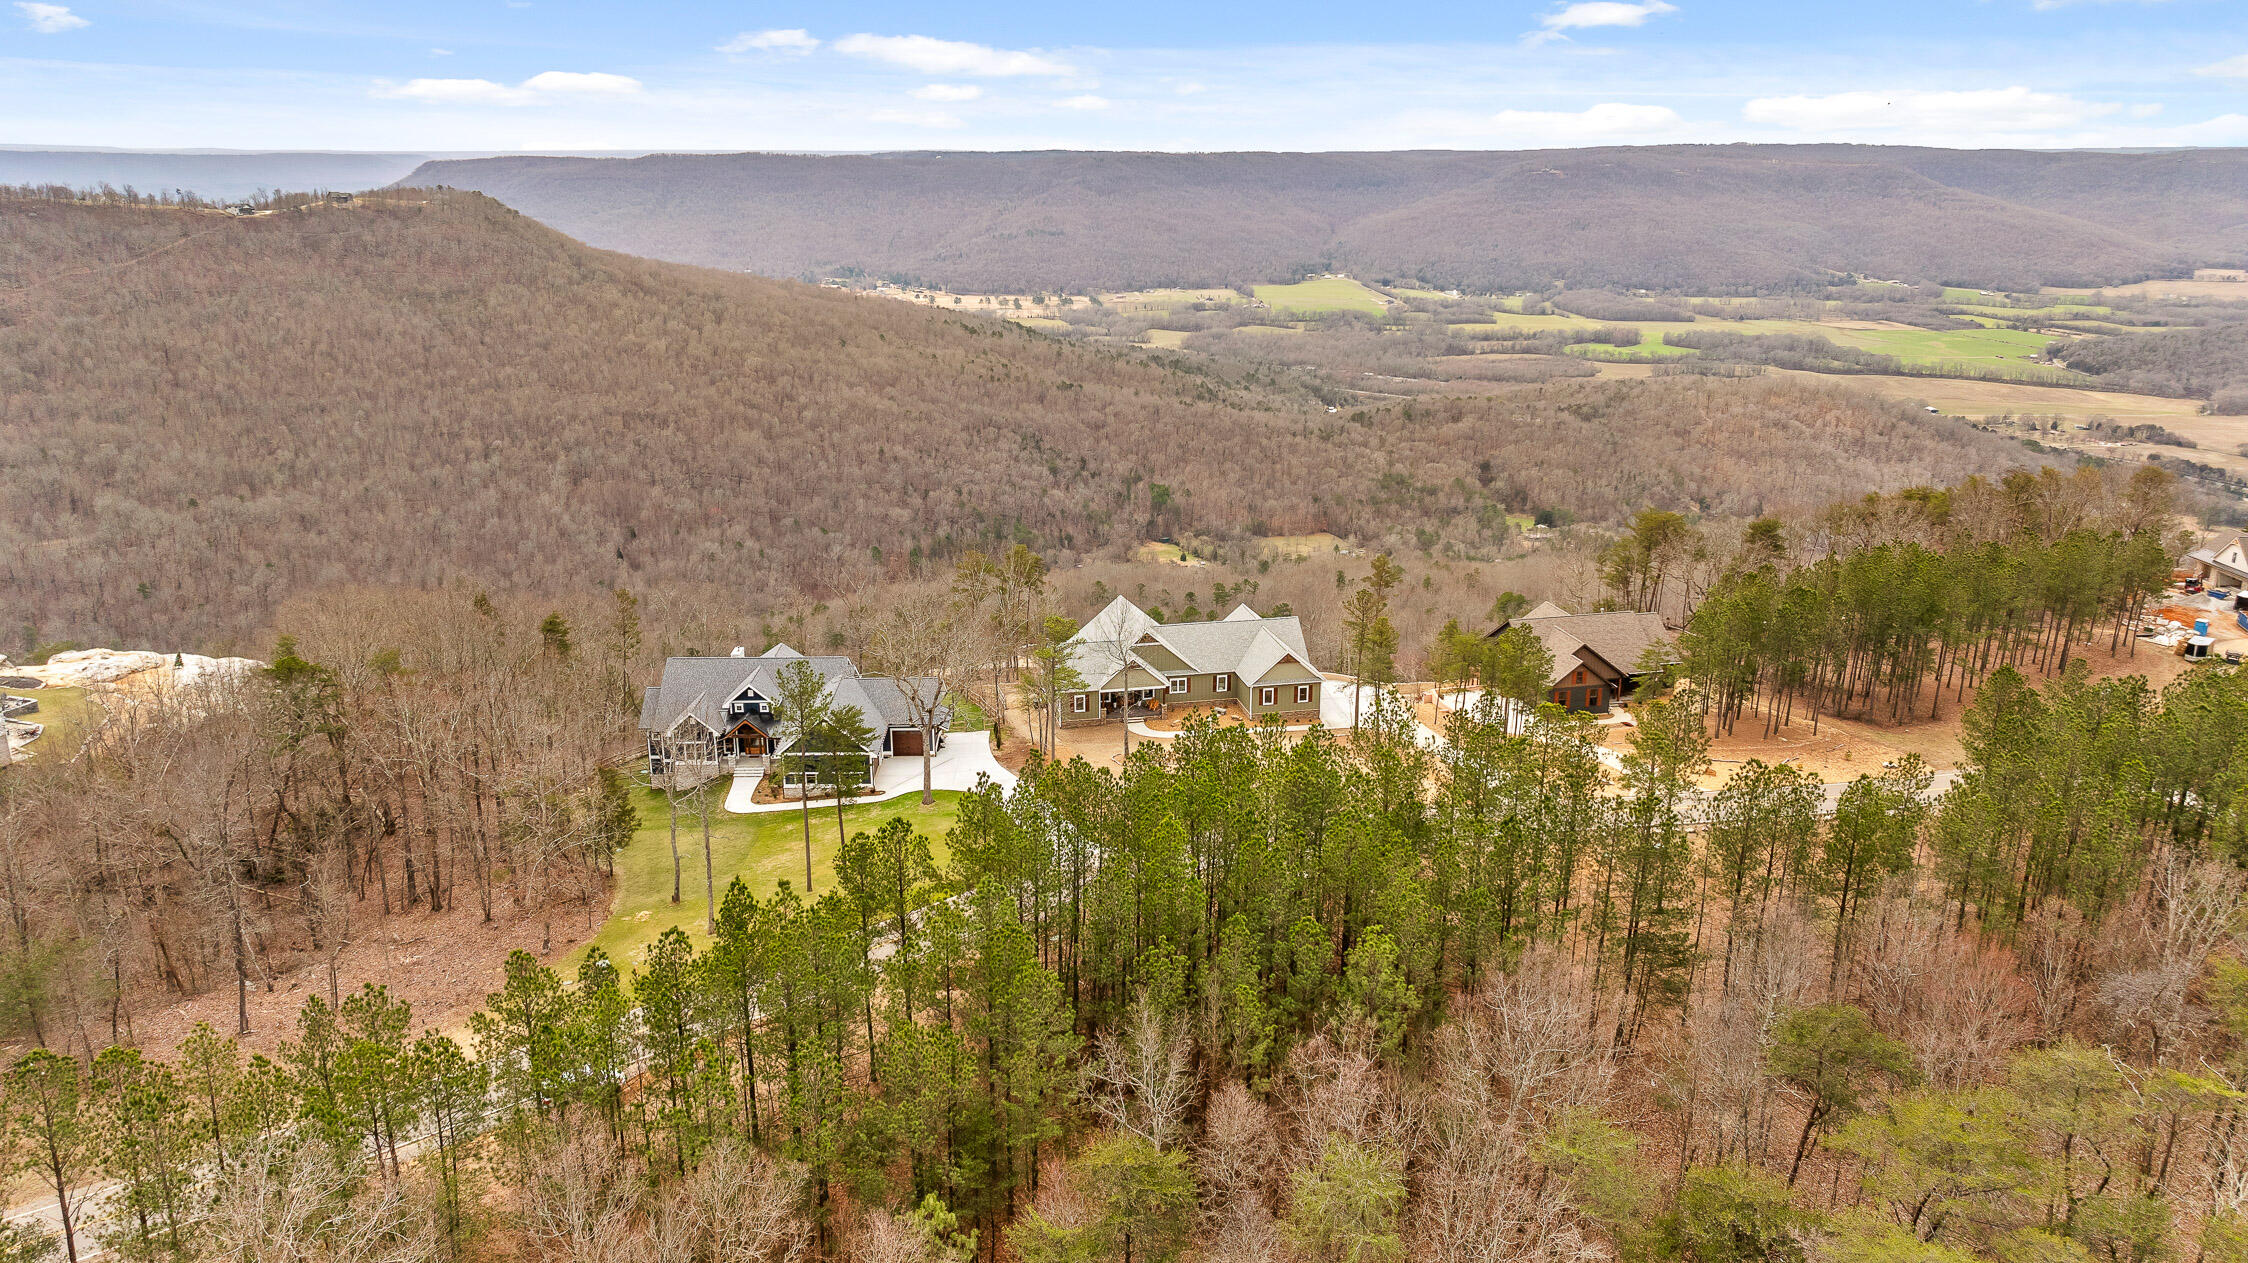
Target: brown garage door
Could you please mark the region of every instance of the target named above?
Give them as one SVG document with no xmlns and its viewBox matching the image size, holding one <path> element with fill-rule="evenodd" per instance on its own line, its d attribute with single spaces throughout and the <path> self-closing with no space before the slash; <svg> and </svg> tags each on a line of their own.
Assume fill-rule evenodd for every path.
<svg viewBox="0 0 2248 1263">
<path fill-rule="evenodd" d="M 920 756 L 924 751 L 924 733 L 918 729 L 904 729 L 892 731 L 892 749 L 894 754 L 904 756 Z"/>
</svg>

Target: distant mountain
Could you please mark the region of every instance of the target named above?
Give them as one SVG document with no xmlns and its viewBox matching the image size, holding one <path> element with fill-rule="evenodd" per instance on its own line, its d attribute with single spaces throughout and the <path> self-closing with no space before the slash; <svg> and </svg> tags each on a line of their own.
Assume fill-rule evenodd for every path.
<svg viewBox="0 0 2248 1263">
<path fill-rule="evenodd" d="M 427 153 L 221 152 L 147 152 L 100 150 L 0 148 L 0 185 L 61 185 L 85 190 L 105 185 L 151 193 L 183 191 L 214 201 L 249 197 L 266 190 L 362 190 L 390 185 L 432 157 Z"/>
<path fill-rule="evenodd" d="M 2122 282 L 2248 258 L 2248 149 L 2126 154 L 1731 145 L 1514 152 L 1276 153 L 903 153 L 871 156 L 657 155 L 628 160 L 513 157 L 427 162 L 410 181 L 480 190 L 590 243 L 654 257 L 795 278 L 856 271 L 965 289 L 1017 291 L 1263 282 L 1310 265 L 1490 290 L 1568 284 L 1700 291 L 1779 290 L 1819 284 L 1842 272 L 2003 288 Z"/>
<path fill-rule="evenodd" d="M 1023 540 L 1057 560 L 1186 529 L 1229 537 L 1326 531 L 1392 546 L 1497 551 L 1510 513 L 1547 508 L 1580 521 L 1616 522 L 1649 505 L 1725 515 L 1809 511 L 1840 496 L 1958 478 L 2022 461 L 2021 447 L 1835 386 L 1703 378 L 1563 382 L 1462 400 L 1415 399 L 1333 413 L 1301 389 L 1195 358 L 1083 347 L 997 320 L 595 251 L 481 196 L 416 190 L 229 220 L 218 212 L 0 198 L 0 590 L 26 639 L 240 647 L 291 597 L 343 584 L 474 586 L 545 594 L 624 586 L 738 607 L 741 594 L 847 601 L 869 582 Z"/>
</svg>

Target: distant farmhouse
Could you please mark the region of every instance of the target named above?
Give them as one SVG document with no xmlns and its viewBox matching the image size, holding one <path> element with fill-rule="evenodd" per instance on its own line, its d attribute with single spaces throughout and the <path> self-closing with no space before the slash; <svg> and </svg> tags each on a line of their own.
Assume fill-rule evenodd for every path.
<svg viewBox="0 0 2248 1263">
<path fill-rule="evenodd" d="M 1161 623 L 1121 596 L 1080 629 L 1068 644 L 1068 661 L 1084 688 L 1061 697 L 1062 724 L 1076 726 L 1149 715 L 1168 708 L 1237 706 L 1252 721 L 1275 715 L 1284 720 L 1317 719 L 1323 682 L 1306 649 L 1300 622 L 1295 616 L 1261 617 L 1244 603 L 1220 620 L 1185 623 Z"/>
<path fill-rule="evenodd" d="M 1494 638 L 1518 624 L 1535 634 L 1551 655 L 1555 666 L 1548 682 L 1548 700 L 1569 710 L 1605 713 L 1618 698 L 1629 694 L 1643 675 L 1640 665 L 1650 649 L 1660 646 L 1666 659 L 1671 635 L 1658 614 L 1643 612 L 1602 612 L 1575 615 L 1550 602 L 1544 602 L 1529 612 L 1502 623 L 1487 635 Z"/>
<path fill-rule="evenodd" d="M 651 778 L 695 781 L 733 772 L 763 773 L 792 753 L 792 735 L 781 730 L 777 704 L 781 671 L 793 662 L 807 662 L 825 682 L 824 707 L 857 707 L 874 738 L 863 747 L 839 752 L 817 738 L 803 753 L 818 756 L 818 766 L 809 771 L 783 766 L 782 792 L 802 793 L 801 779 L 824 784 L 852 771 L 864 771 L 859 783 L 870 783 L 883 758 L 929 754 L 943 747 L 951 716 L 940 704 L 930 733 L 917 726 L 909 695 L 934 702 L 941 687 L 934 678 L 899 679 L 862 675 L 850 658 L 839 656 L 806 657 L 783 643 L 753 658 L 738 648 L 729 656 L 671 657 L 665 663 L 661 684 L 644 691 L 640 720 Z M 849 766 L 836 767 L 839 754 Z"/>
</svg>

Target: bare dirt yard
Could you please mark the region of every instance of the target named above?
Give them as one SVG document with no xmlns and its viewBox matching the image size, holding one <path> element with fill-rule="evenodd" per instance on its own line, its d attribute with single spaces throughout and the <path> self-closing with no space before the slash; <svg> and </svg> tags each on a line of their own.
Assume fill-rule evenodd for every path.
<svg viewBox="0 0 2248 1263">
<path fill-rule="evenodd" d="M 595 930 L 609 914 L 607 891 L 595 892 L 587 908 L 572 902 L 544 913 L 495 908 L 495 922 L 486 925 L 473 891 L 461 888 L 457 905 L 440 914 L 415 913 L 367 920 L 359 938 L 344 949 L 337 962 L 337 993 L 347 996 L 372 981 L 412 1006 L 415 1031 L 440 1030 L 466 1040 L 468 1019 L 502 983 L 504 961 L 518 948 L 555 964 Z M 273 1054 L 283 1039 L 294 1038 L 297 1013 L 309 995 L 328 996 L 329 973 L 325 957 L 306 953 L 289 969 L 269 979 L 254 979 L 249 998 L 251 1034 L 241 1041 L 247 1048 Z M 235 988 L 223 969 L 205 993 L 136 1012 L 132 1021 L 140 1045 L 166 1057 L 199 1021 L 226 1035 L 236 1030 Z M 540 954 L 545 927 L 551 917 L 551 951 Z"/>
<path fill-rule="evenodd" d="M 1794 721 L 1767 737 L 1762 716 L 1743 714 L 1730 734 L 1714 738 L 1710 746 L 1711 770 L 1702 783 L 1713 788 L 1724 783 L 1752 758 L 1770 763 L 1783 761 L 1814 772 L 1829 784 L 1880 771 L 1884 763 L 1914 753 L 1936 769 L 1956 768 L 1964 760 L 1959 716 L 1976 698 L 1977 688 L 1946 688 L 1939 699 L 1924 695 L 1911 718 L 1890 721 L 1885 701 L 1877 701 L 1868 714 L 1848 717 L 1821 716 L 1815 723 L 1799 704 Z M 2169 650 L 2142 642 L 2127 642 L 2111 655 L 2104 632 L 2092 644 L 2072 646 L 2072 656 L 2086 659 L 2096 679 L 2139 674 L 2158 691 L 2193 666 Z M 1611 734 L 1618 747 L 1629 743 L 1630 728 Z M 2047 678 L 2031 668 L 2024 670 L 2034 682 Z"/>
</svg>

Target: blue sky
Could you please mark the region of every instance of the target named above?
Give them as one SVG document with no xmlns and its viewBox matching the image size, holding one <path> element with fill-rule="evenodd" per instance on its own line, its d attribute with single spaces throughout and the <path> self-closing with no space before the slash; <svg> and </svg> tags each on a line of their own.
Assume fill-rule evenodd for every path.
<svg viewBox="0 0 2248 1263">
<path fill-rule="evenodd" d="M 1838 141 L 2044 147 L 2248 144 L 2248 0 L 1491 0 L 1476 4 L 1203 3 L 910 5 L 890 3 L 588 3 L 565 0 L 398 0 L 382 5 L 280 0 L 0 0 L 0 143 L 169 147 L 455 150 L 1038 148 L 1273 149 L 1511 148 L 1678 141 Z"/>
</svg>

